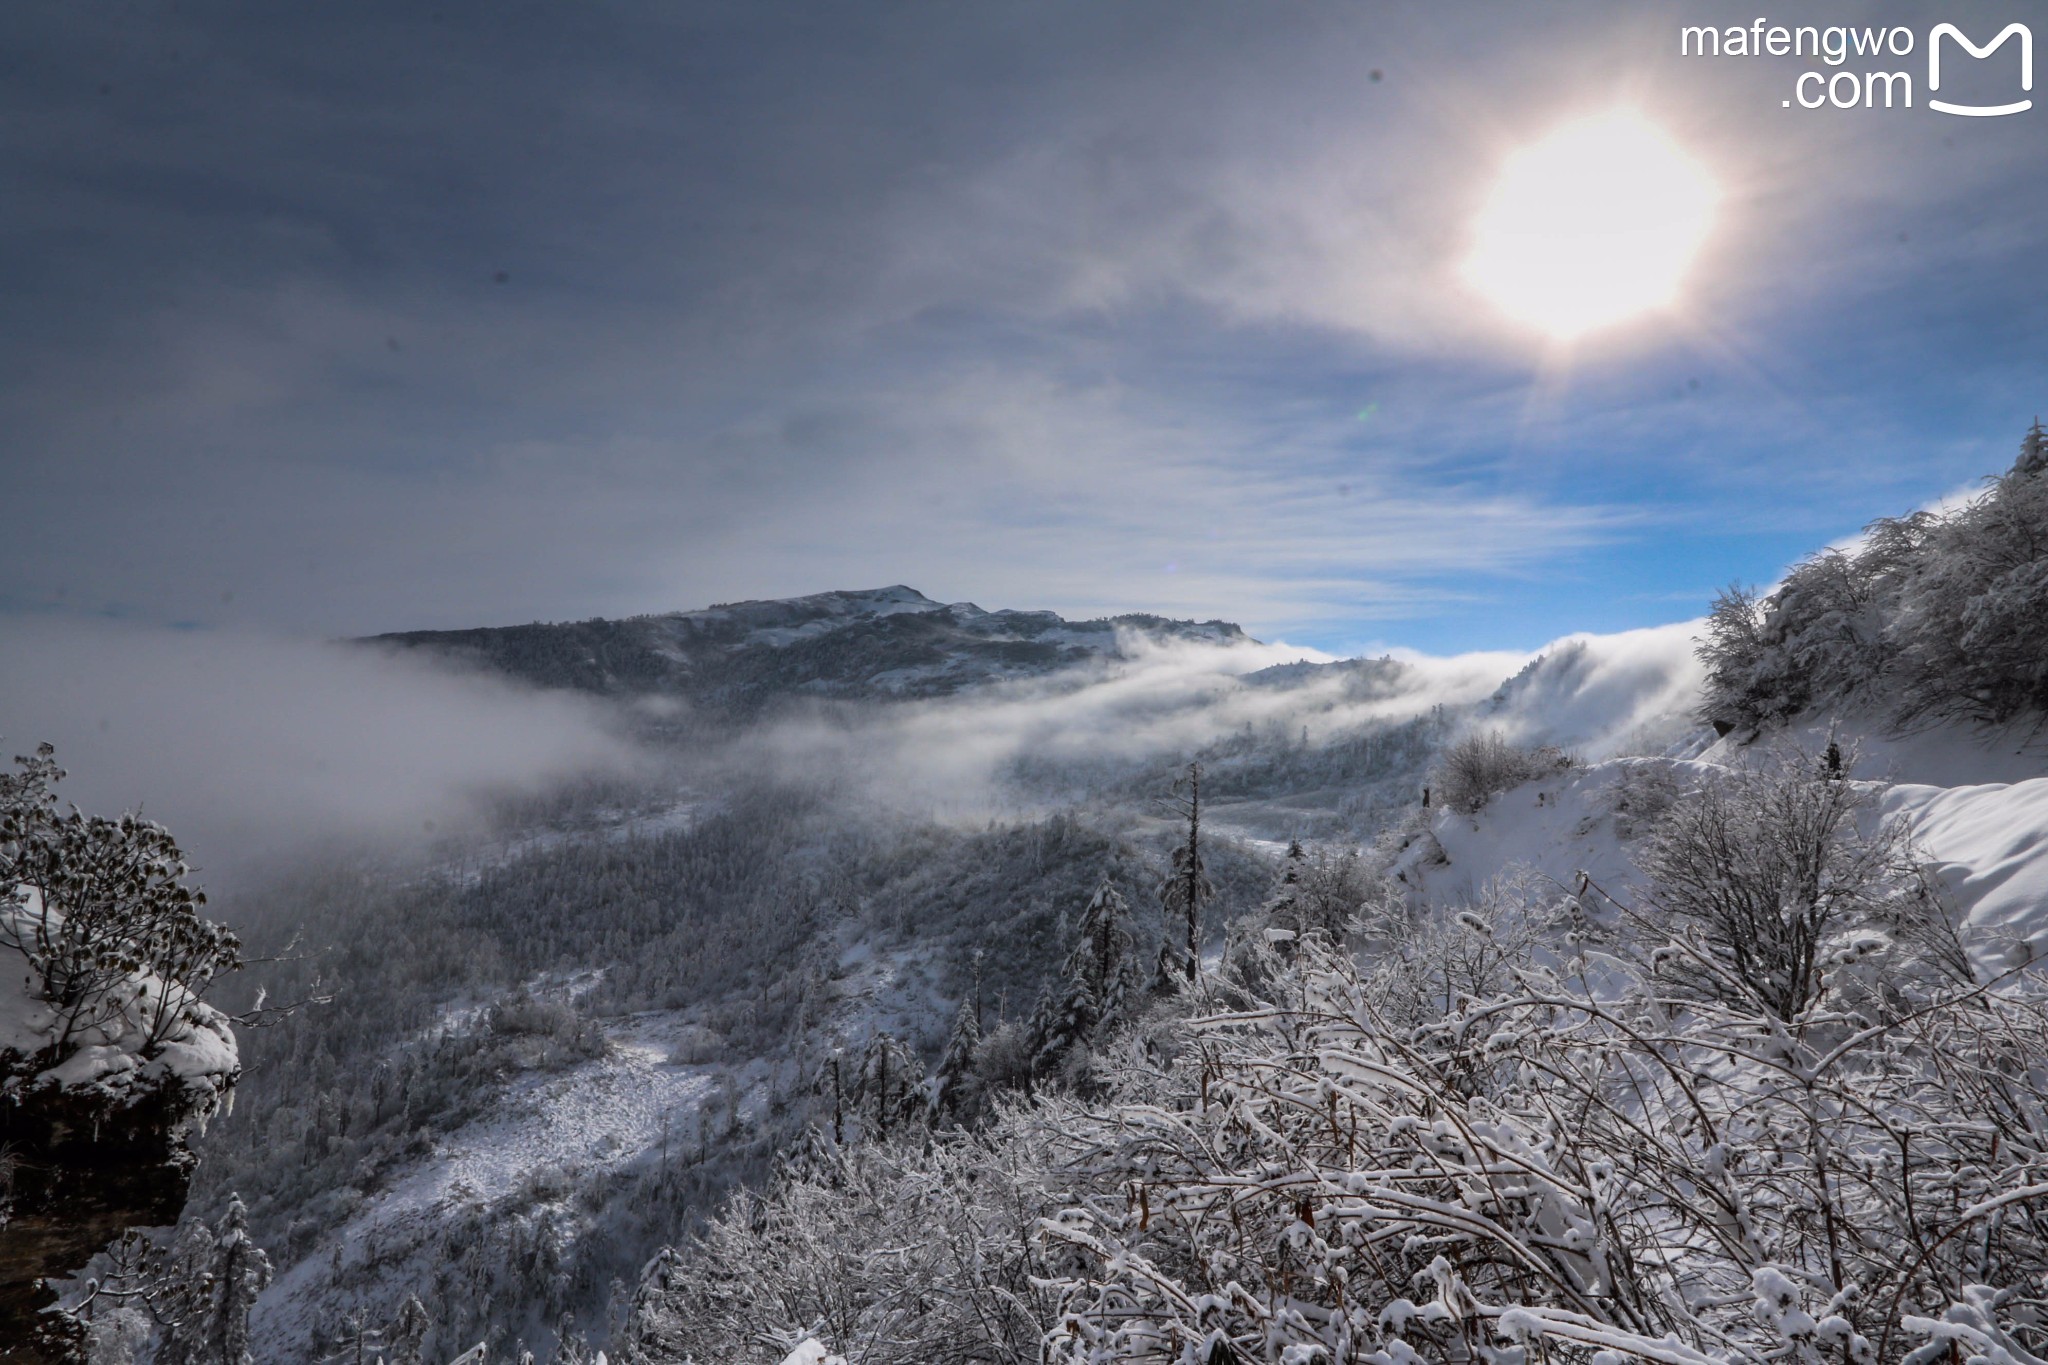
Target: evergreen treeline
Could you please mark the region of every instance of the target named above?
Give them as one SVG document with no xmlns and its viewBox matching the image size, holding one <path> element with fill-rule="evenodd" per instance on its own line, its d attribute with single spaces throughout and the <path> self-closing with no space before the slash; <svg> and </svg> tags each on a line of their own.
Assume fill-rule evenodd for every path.
<svg viewBox="0 0 2048 1365">
<path fill-rule="evenodd" d="M 1099 811 L 963 830 L 859 812 L 824 792 L 745 786 L 680 830 L 540 839 L 519 856 L 424 877 L 337 867 L 268 889 L 275 911 L 238 913 L 265 959 L 248 972 L 275 1002 L 317 1001 L 248 1036 L 237 1108 L 208 1132 L 194 1208 L 204 1211 L 239 1193 L 255 1237 L 289 1268 L 462 1126 L 490 1115 L 515 1079 L 567 1072 L 605 1054 L 608 1030 L 644 1011 L 674 1012 L 700 1042 L 682 1063 L 713 1072 L 720 1099 L 657 1153 L 582 1171 L 536 1171 L 530 1197 L 502 1208 L 451 1207 L 412 1290 L 431 1317 L 430 1352 L 479 1339 L 544 1346 L 558 1334 L 602 1336 L 607 1305 L 659 1245 L 698 1223 L 736 1183 L 763 1181 L 774 1158 L 839 1109 L 849 1140 L 885 1135 L 894 1124 L 971 1115 L 998 1094 L 1055 1074 L 1064 1055 L 1040 1036 L 1033 1017 L 1101 892 L 1120 898 L 1147 962 L 1160 931 L 1157 836 Z M 1255 904 L 1267 879 L 1263 862 L 1228 840 L 1207 841 L 1222 911 Z M 358 1295 L 371 1328 L 399 1306 L 391 1284 L 335 1261 L 337 1301 Z M 880 999 L 853 999 L 864 959 L 900 954 L 900 977 Z M 978 998 L 972 1043 L 952 1056 L 950 1094 L 939 1082 L 963 999 Z"/>
</svg>

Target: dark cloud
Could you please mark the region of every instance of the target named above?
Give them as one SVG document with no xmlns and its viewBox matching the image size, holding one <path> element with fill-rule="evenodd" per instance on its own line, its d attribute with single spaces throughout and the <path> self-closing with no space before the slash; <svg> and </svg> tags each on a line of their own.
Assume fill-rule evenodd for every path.
<svg viewBox="0 0 2048 1365">
<path fill-rule="evenodd" d="M 1998 463 L 2043 386 L 2041 115 L 1992 122 L 1781 109 L 1784 64 L 1677 60 L 1676 24 L 1749 21 L 1728 7 L 1234 5 L 59 5 L 12 9 L 0 56 L 0 490 L 11 513 L 0 604 L 327 633 L 615 613 L 896 580 L 995 605 L 1182 610 L 1333 645 L 1388 635 L 1443 649 L 1654 620 L 1656 590 L 1768 573 L 1801 546 L 1954 486 Z M 1699 269 L 1691 322 L 1636 328 L 1561 369 L 1464 295 L 1452 277 L 1461 231 L 1501 155 L 1553 120 L 1624 98 L 1644 106 L 1724 177 L 1730 209 Z M 1638 594 L 1640 619 L 1590 618 L 1619 576 Z M 1902 5 L 1896 20 L 1925 30 L 1932 8 Z"/>
</svg>

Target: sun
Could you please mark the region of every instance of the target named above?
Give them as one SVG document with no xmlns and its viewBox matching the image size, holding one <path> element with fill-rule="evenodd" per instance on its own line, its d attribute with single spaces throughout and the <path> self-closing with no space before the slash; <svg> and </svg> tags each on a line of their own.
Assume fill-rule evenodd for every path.
<svg viewBox="0 0 2048 1365">
<path fill-rule="evenodd" d="M 1508 314 L 1563 340 L 1675 303 L 1687 270 L 1711 227 L 1720 194 L 1705 170 L 1662 132 L 1632 111 L 1618 110 L 1561 128 L 1511 157 L 1475 225 L 1473 252 L 1464 264 L 1465 279 Z"/>
</svg>

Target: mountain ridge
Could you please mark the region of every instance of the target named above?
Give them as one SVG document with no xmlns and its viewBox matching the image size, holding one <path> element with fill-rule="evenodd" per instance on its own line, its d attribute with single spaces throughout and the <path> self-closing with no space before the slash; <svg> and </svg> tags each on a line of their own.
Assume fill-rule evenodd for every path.
<svg viewBox="0 0 2048 1365">
<path fill-rule="evenodd" d="M 786 698 L 899 699 L 945 695 L 978 684 L 1124 659 L 1129 636 L 1230 645 L 1259 643 L 1233 623 L 1184 621 L 1141 613 L 1074 621 L 1050 611 L 986 610 L 971 602 L 941 603 L 904 584 L 880 588 L 830 591 L 791 598 L 748 600 L 683 611 L 570 622 L 384 633 L 355 642 L 396 650 L 417 650 L 542 686 L 624 697 L 670 697 L 713 709 L 753 711 Z"/>
</svg>

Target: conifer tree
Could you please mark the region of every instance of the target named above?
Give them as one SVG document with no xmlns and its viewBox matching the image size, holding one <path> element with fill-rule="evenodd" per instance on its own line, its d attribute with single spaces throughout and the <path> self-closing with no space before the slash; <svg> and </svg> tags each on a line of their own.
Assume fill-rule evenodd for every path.
<svg viewBox="0 0 2048 1365">
<path fill-rule="evenodd" d="M 1271 894 L 1262 909 L 1272 924 L 1278 928 L 1298 929 L 1298 911 L 1304 877 L 1308 867 L 1307 855 L 1298 838 L 1290 839 L 1283 858 L 1282 869 Z"/>
<path fill-rule="evenodd" d="M 1202 906 L 1216 894 L 1205 872 L 1200 845 L 1200 764 L 1191 763 L 1186 778 L 1177 780 L 1167 804 L 1172 813 L 1186 824 L 1187 838 L 1173 850 L 1170 870 L 1159 890 L 1164 923 L 1163 934 L 1154 980 L 1154 991 L 1167 992 L 1195 983 L 1199 968 Z"/>
<path fill-rule="evenodd" d="M 388 1365 L 421 1365 L 426 1337 L 432 1321 L 417 1294 L 408 1292 L 391 1324 L 385 1331 Z"/>
<path fill-rule="evenodd" d="M 2037 417 L 2023 439 L 2020 457 L 2015 466 L 2015 472 L 2025 477 L 2048 472 L 2048 430 Z"/>
<path fill-rule="evenodd" d="M 914 1051 L 902 1040 L 887 1032 L 878 1032 L 868 1041 L 851 1098 L 857 1110 L 872 1120 L 874 1136 L 885 1137 L 904 1121 L 922 1116 L 926 1108 L 926 1078 Z"/>
<path fill-rule="evenodd" d="M 975 1078 L 974 1063 L 982 1038 L 974 999 L 971 995 L 961 1001 L 936 1073 L 937 1087 L 936 1102 L 958 1113 L 970 1105 Z"/>
<path fill-rule="evenodd" d="M 648 1365 L 673 1360 L 681 1354 L 678 1344 L 684 1325 L 670 1297 L 680 1256 L 673 1248 L 664 1247 L 642 1269 L 618 1343 L 620 1365 Z"/>
<path fill-rule="evenodd" d="M 1138 1003 L 1143 984 L 1137 953 L 1136 935 L 1127 902 L 1106 877 L 1089 900 L 1059 978 L 1049 985 L 1034 1014 L 1031 1027 L 1032 1069 L 1041 1075 L 1056 1071 L 1077 1052 L 1094 1048 L 1128 1020 Z"/>
<path fill-rule="evenodd" d="M 227 1209 L 213 1229 L 195 1221 L 173 1251 L 171 1289 L 163 1306 L 164 1335 L 157 1354 L 158 1365 L 254 1365 L 250 1349 L 249 1318 L 257 1298 L 273 1278 L 270 1259 L 249 1235 L 246 1210 L 238 1196 L 231 1196 Z"/>
</svg>

